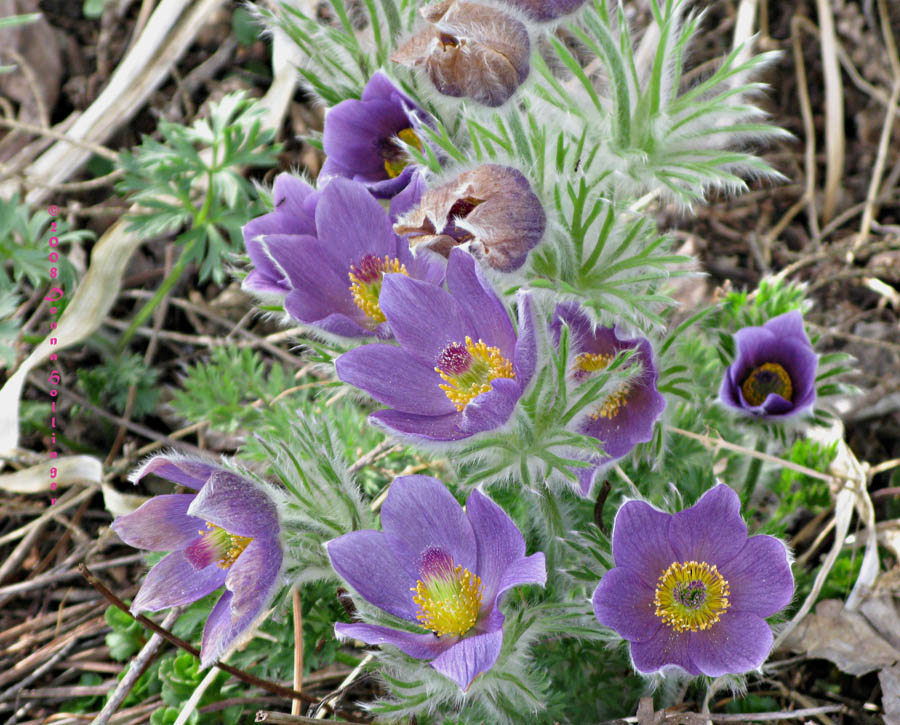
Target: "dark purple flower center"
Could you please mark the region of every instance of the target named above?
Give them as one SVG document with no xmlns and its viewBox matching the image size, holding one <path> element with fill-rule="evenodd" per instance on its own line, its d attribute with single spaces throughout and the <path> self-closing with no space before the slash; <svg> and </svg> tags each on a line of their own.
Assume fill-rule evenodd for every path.
<svg viewBox="0 0 900 725">
<path fill-rule="evenodd" d="M 655 615 L 661 618 L 664 623 L 679 632 L 705 630 L 717 622 L 730 605 L 730 586 L 718 571 L 715 565 L 710 565 L 705 562 L 687 561 L 685 562 L 673 562 L 659 578 L 654 597 Z"/>
<path fill-rule="evenodd" d="M 792 400 L 793 390 L 791 378 L 783 366 L 777 363 L 768 362 L 752 370 L 741 386 L 744 397 L 750 405 L 758 406 L 764 403 L 769 394 L 777 394 L 789 402 Z"/>
<path fill-rule="evenodd" d="M 477 620 L 482 600 L 482 585 L 479 577 L 460 565 L 456 565 L 452 556 L 444 550 L 436 547 L 430 547 L 420 556 L 419 565 L 420 578 L 411 590 L 414 594 L 413 601 L 418 607 L 417 618 L 423 626 L 439 636 L 450 635 L 464 635 L 472 628 Z"/>
<path fill-rule="evenodd" d="M 230 568 L 247 547 L 253 541 L 253 537 L 245 537 L 232 534 L 224 529 L 206 521 L 206 528 L 198 531 L 200 538 L 195 540 L 185 551 L 185 555 L 189 562 L 197 569 L 203 569 L 213 563 L 217 563 L 219 567 L 226 570 Z"/>
<path fill-rule="evenodd" d="M 513 363 L 505 358 L 498 347 L 489 346 L 480 339 L 476 343 L 467 335 L 464 345 L 458 342 L 451 342 L 439 354 L 435 370 L 447 384 L 439 386 L 458 410 L 462 411 L 473 399 L 492 388 L 492 381 L 498 378 L 516 378 Z"/>
</svg>

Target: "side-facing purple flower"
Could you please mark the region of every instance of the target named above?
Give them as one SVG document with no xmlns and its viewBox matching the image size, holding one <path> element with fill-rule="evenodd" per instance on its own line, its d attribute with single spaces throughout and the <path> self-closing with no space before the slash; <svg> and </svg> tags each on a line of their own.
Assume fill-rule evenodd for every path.
<svg viewBox="0 0 900 725">
<path fill-rule="evenodd" d="M 432 667 L 456 682 L 465 692 L 477 675 L 490 669 L 496 661 L 502 646 L 504 616 L 497 607 L 501 597 L 511 586 L 546 583 L 545 555 L 539 552 L 526 557 L 524 538 L 508 515 L 492 500 L 477 490 L 470 493 L 464 510 L 439 480 L 424 476 L 407 476 L 394 479 L 381 511 L 382 531 L 368 530 L 353 532 L 330 541 L 326 546 L 334 569 L 369 603 L 428 632 L 412 632 L 369 623 L 335 624 L 336 635 L 355 638 L 373 645 L 392 645 L 415 659 L 429 660 Z"/>
<path fill-rule="evenodd" d="M 760 327 L 745 327 L 735 334 L 737 353 L 736 359 L 726 372 L 720 391 L 720 400 L 733 409 L 758 418 L 769 420 L 783 419 L 808 411 L 816 400 L 815 381 L 818 358 L 805 331 L 801 312 L 794 310 L 774 318 Z"/>
<path fill-rule="evenodd" d="M 737 349 L 737 358 L 726 371 L 719 394 L 719 399 L 730 408 L 763 420 L 779 420 L 807 412 L 816 400 L 816 369 L 819 359 L 812 347 L 803 325 L 803 315 L 796 309 L 770 320 L 761 327 L 746 327 L 736 332 L 734 338 Z"/>
<path fill-rule="evenodd" d="M 454 247 L 467 243 L 469 251 L 483 262 L 499 271 L 513 271 L 523 265 L 529 252 L 540 242 L 546 228 L 546 216 L 540 200 L 534 193 L 527 178 L 516 169 L 496 164 L 484 164 L 461 174 L 450 182 L 424 192 L 417 206 L 396 220 L 395 231 L 408 236 L 410 245 L 414 247 L 420 245 L 446 257 Z"/>
<path fill-rule="evenodd" d="M 276 180 L 276 210 L 246 225 L 244 231 L 248 252 L 257 267 L 243 284 L 250 292 L 281 290 L 284 308 L 295 319 L 330 334 L 348 338 L 378 337 L 389 338 L 391 334 L 379 305 L 383 277 L 387 273 L 396 273 L 438 284 L 443 274 L 439 260 L 413 257 L 406 240 L 394 233 L 388 213 L 371 195 L 363 184 L 338 177 L 320 191 L 313 191 L 298 179 L 282 173 Z"/>
<path fill-rule="evenodd" d="M 253 482 L 217 465 L 165 453 L 152 458 L 131 476 L 134 482 L 152 473 L 199 492 L 195 494 L 173 494 L 156 496 L 131 513 L 115 519 L 111 527 L 125 543 L 140 549 L 170 552 L 149 571 L 132 604 L 131 611 L 135 614 L 189 604 L 224 586 L 225 590 L 212 610 L 204 628 L 201 647 L 201 665 L 207 668 L 248 635 L 263 614 L 278 586 L 283 558 L 277 509 L 272 499 Z"/>
<path fill-rule="evenodd" d="M 786 548 L 779 539 L 766 535 L 748 537 L 737 494 L 723 483 L 707 491 L 695 505 L 676 514 L 665 513 L 642 501 L 629 501 L 620 508 L 615 518 L 612 543 L 615 566 L 604 575 L 593 595 L 594 612 L 600 624 L 612 628 L 629 641 L 633 665 L 638 672 L 651 673 L 673 664 L 693 675 L 704 674 L 713 677 L 755 669 L 763 663 L 773 643 L 773 635 L 765 619 L 785 607 L 793 597 L 794 585 Z"/>
<path fill-rule="evenodd" d="M 453 441 L 498 428 L 508 420 L 534 373 L 537 353 L 531 297 L 523 293 L 519 297 L 519 338 L 502 302 L 482 275 L 475 260 L 461 249 L 452 250 L 446 271 L 447 291 L 437 285 L 396 274 L 385 275 L 379 304 L 400 347 L 384 343 L 365 345 L 346 352 L 335 361 L 338 378 L 367 392 L 374 398 L 390 408 L 373 413 L 369 420 L 401 435 L 424 441 Z"/>
<path fill-rule="evenodd" d="M 419 129 L 427 122 L 427 114 L 392 83 L 384 73 L 379 71 L 373 75 L 362 92 L 361 98 L 342 101 L 327 112 L 324 120 L 323 145 L 326 159 L 319 176 L 319 186 L 337 175 L 365 183 L 375 197 L 390 199 L 409 184 L 416 167 L 398 139 L 420 150 L 424 148 Z"/>
<path fill-rule="evenodd" d="M 525 80 L 529 72 L 530 43 L 527 28 L 517 19 L 493 7 L 463 0 L 442 0 L 420 8 L 420 13 L 428 23 L 399 47 L 391 57 L 393 61 L 412 68 L 421 67 L 441 94 L 456 97 L 466 97 L 490 107 L 496 107 L 505 103 Z"/>
<path fill-rule="evenodd" d="M 592 411 L 574 424 L 577 431 L 602 441 L 606 455 L 592 462 L 594 466 L 577 470 L 581 492 L 584 496 L 589 496 L 597 471 L 605 465 L 626 455 L 638 444 L 652 439 L 654 424 L 666 407 L 666 400 L 657 390 L 658 371 L 654 363 L 652 347 L 646 338 L 623 339 L 618 336 L 616 328 L 594 326 L 584 311 L 577 304 L 559 304 L 556 309 L 552 325 L 553 334 L 557 345 L 563 322 L 569 327 L 570 349 L 576 354 L 572 377 L 576 383 L 584 382 L 607 367 L 621 351 L 637 348 L 635 358 L 641 367 L 641 373 L 631 378 Z"/>
</svg>

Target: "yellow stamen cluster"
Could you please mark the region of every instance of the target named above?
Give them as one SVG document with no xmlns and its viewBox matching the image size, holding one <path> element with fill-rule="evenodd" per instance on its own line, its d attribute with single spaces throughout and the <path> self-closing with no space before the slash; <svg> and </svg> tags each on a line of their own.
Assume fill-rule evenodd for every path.
<svg viewBox="0 0 900 725">
<path fill-rule="evenodd" d="M 673 562 L 659 578 L 654 597 L 655 615 L 660 617 L 664 623 L 679 632 L 705 630 L 717 622 L 730 605 L 730 586 L 714 566 L 701 561 Z"/>
<path fill-rule="evenodd" d="M 383 275 L 387 273 L 398 273 L 409 276 L 405 266 L 396 259 L 392 259 L 386 255 L 383 260 L 375 257 L 367 258 L 362 269 L 352 264 L 348 276 L 351 282 L 350 289 L 354 302 L 376 326 L 387 320 L 379 305 L 379 299 L 382 283 Z"/>
<path fill-rule="evenodd" d="M 430 630 L 439 636 L 452 635 L 464 635 L 473 627 L 477 619 L 482 600 L 482 585 L 480 577 L 459 565 L 449 572 L 429 579 L 428 583 L 418 580 L 415 587 L 411 588 L 414 603 L 419 607 L 417 618 L 422 626 Z"/>
<path fill-rule="evenodd" d="M 222 555 L 217 563 L 219 567 L 225 570 L 229 569 L 252 541 L 254 537 L 245 537 L 232 534 L 224 529 L 206 521 L 206 529 L 197 532 L 205 538 L 217 553 Z"/>
<path fill-rule="evenodd" d="M 410 162 L 409 157 L 402 149 L 398 148 L 396 155 L 384 159 L 384 167 L 386 172 L 390 178 L 397 178 Z M 423 150 L 422 142 L 412 128 L 407 128 L 399 131 L 397 135 L 403 142 L 415 148 L 419 151 Z M 392 145 L 397 145 L 394 141 Z"/>
<path fill-rule="evenodd" d="M 591 414 L 590 419 L 595 420 L 602 418 L 611 419 L 617 415 L 622 407 L 628 402 L 629 384 L 625 383 L 609 396 L 600 407 Z M 575 360 L 576 372 L 596 372 L 604 369 L 611 363 L 615 356 L 611 354 L 580 353 Z"/>
<path fill-rule="evenodd" d="M 741 389 L 747 402 L 754 406 L 762 405 L 770 393 L 778 394 L 786 400 L 791 401 L 793 392 L 791 379 L 787 371 L 780 364 L 767 362 L 753 370 L 742 384 Z"/>
<path fill-rule="evenodd" d="M 498 378 L 516 378 L 513 363 L 504 357 L 498 347 L 488 346 L 480 338 L 476 344 L 468 335 L 465 339 L 465 347 L 471 358 L 467 368 L 459 373 L 446 373 L 439 367 L 434 368 L 448 384 L 438 386 L 443 390 L 450 401 L 454 403 L 458 411 L 462 411 L 477 396 L 492 389 L 491 382 Z"/>
</svg>

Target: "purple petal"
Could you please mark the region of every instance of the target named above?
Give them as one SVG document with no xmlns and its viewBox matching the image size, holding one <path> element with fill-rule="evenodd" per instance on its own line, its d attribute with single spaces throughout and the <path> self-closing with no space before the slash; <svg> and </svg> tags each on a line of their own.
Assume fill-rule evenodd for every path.
<svg viewBox="0 0 900 725">
<path fill-rule="evenodd" d="M 368 417 L 370 422 L 403 437 L 418 441 L 452 441 L 466 438 L 473 434 L 462 431 L 460 427 L 461 414 L 457 412 L 441 416 L 426 416 L 387 409 L 375 412 Z"/>
<path fill-rule="evenodd" d="M 411 588 L 415 587 L 417 577 L 414 561 L 399 560 L 381 532 L 370 530 L 363 530 L 349 533 L 328 542 L 326 546 L 333 568 L 361 596 L 372 604 L 397 617 L 415 622 L 418 609 L 412 598 Z"/>
<path fill-rule="evenodd" d="M 351 264 L 357 264 L 365 254 L 381 258 L 395 254 L 396 239 L 388 213 L 371 195 L 362 184 L 337 177 L 326 186 L 316 207 L 316 226 L 323 253 L 331 259 L 338 269 L 349 271 Z"/>
<path fill-rule="evenodd" d="M 226 590 L 211 612 L 204 628 L 201 646 L 201 667 L 206 668 L 222 658 L 232 649 L 251 637 L 255 629 L 255 625 L 265 612 L 252 612 L 240 617 L 233 617 L 233 593 Z"/>
<path fill-rule="evenodd" d="M 439 386 L 443 381 L 434 369 L 414 358 L 407 352 L 395 346 L 386 344 L 371 344 L 352 349 L 336 359 L 335 366 L 340 379 L 364 390 L 381 403 L 401 411 L 415 412 L 425 416 L 439 416 L 455 412 L 456 408 Z"/>
<path fill-rule="evenodd" d="M 637 671 L 645 674 L 655 672 L 668 665 L 676 665 L 693 675 L 702 674 L 692 660 L 692 650 L 690 646 L 690 633 L 679 633 L 666 625 L 658 629 L 655 635 L 646 641 L 636 642 L 631 642 L 630 648 L 633 664 Z"/>
<path fill-rule="evenodd" d="M 502 630 L 492 632 L 464 638 L 435 659 L 431 664 L 433 668 L 456 682 L 463 691 L 468 689 L 475 677 L 491 668 L 496 661 L 500 653 L 502 645 Z"/>
<path fill-rule="evenodd" d="M 622 505 L 616 515 L 613 530 L 613 552 L 616 566 L 631 569 L 649 586 L 655 587 L 658 579 L 677 558 L 669 543 L 668 530 L 673 516 L 662 512 L 643 501 L 629 501 Z"/>
<path fill-rule="evenodd" d="M 747 528 L 740 514 L 740 500 L 737 494 L 725 484 L 719 484 L 706 492 L 693 506 L 674 515 L 668 530 L 668 539 L 676 556 L 674 560 L 683 562 L 692 560 L 720 566 L 734 558 L 747 543 Z"/>
<path fill-rule="evenodd" d="M 196 494 L 169 494 L 154 497 L 129 514 L 117 517 L 112 524 L 113 529 L 122 541 L 133 547 L 155 551 L 175 551 L 185 548 L 190 542 L 198 537 L 198 531 L 204 528 L 204 521 L 186 514 L 188 509 Z"/>
<path fill-rule="evenodd" d="M 391 199 L 390 206 L 390 220 L 395 221 L 418 205 L 427 187 L 424 178 L 424 174 L 414 166 L 410 165 L 403 170 L 400 177 L 407 176 L 407 182 L 402 190 Z"/>
<path fill-rule="evenodd" d="M 449 292 L 466 312 L 474 324 L 474 339 L 480 339 L 490 346 L 498 347 L 506 359 L 512 359 L 516 348 L 516 335 L 505 307 L 492 287 L 483 277 L 474 258 L 458 247 L 451 250 L 446 271 L 446 281 Z"/>
<path fill-rule="evenodd" d="M 418 570 L 420 558 L 425 551 L 432 548 L 440 549 L 452 555 L 454 563 L 476 573 L 477 547 L 472 527 L 461 506 L 442 482 L 432 477 L 416 475 L 394 478 L 381 510 L 382 527 L 386 541 L 398 559 L 407 566 L 411 564 Z"/>
<path fill-rule="evenodd" d="M 514 522 L 499 505 L 478 490 L 473 490 L 467 499 L 466 512 L 477 542 L 477 563 L 475 571 L 481 579 L 483 588 L 483 603 L 493 605 L 499 595 L 509 588 L 521 584 L 546 584 L 546 568 L 543 553 L 538 553 L 526 558 L 524 538 Z"/>
<path fill-rule="evenodd" d="M 231 606 L 233 620 L 252 615 L 253 618 L 261 614 L 273 595 L 277 585 L 283 557 L 282 551 L 277 538 L 271 537 L 255 538 L 240 555 L 228 571 L 226 579 L 226 586 L 233 594 Z"/>
<path fill-rule="evenodd" d="M 662 624 L 661 618 L 655 615 L 654 595 L 655 589 L 644 582 L 633 570 L 620 567 L 616 567 L 606 572 L 595 590 L 592 600 L 595 615 L 600 624 L 614 630 L 625 639 L 640 642 L 648 640 L 654 637 Z"/>
<path fill-rule="evenodd" d="M 466 335 L 471 336 L 475 333 L 474 325 L 461 305 L 446 291 L 435 285 L 412 279 L 399 274 L 387 274 L 384 278 L 379 304 L 393 331 L 396 338 L 403 348 L 427 365 L 434 366 L 442 350 L 451 342 L 464 343 Z"/>
<path fill-rule="evenodd" d="M 743 548 L 731 561 L 720 567 L 720 572 L 729 584 L 731 607 L 736 611 L 749 611 L 761 617 L 768 617 L 788 605 L 793 597 L 794 583 L 784 544 L 776 538 L 765 535 L 757 535 L 749 538 Z"/>
<path fill-rule="evenodd" d="M 798 338 L 806 343 L 807 348 L 812 346 L 806 333 L 801 312 L 797 310 L 792 310 L 770 320 L 763 325 L 763 328 L 774 335 L 778 339 L 782 340 L 790 338 Z"/>
<path fill-rule="evenodd" d="M 263 295 L 273 295 L 279 297 L 283 297 L 288 290 L 289 286 L 276 272 L 274 266 L 270 266 L 270 271 L 262 271 L 259 269 L 252 269 L 241 284 L 241 289 L 250 294 Z"/>
<path fill-rule="evenodd" d="M 307 202 L 318 195 L 305 181 L 289 173 L 281 173 L 275 180 L 273 191 L 274 210 L 251 221 L 243 227 L 243 234 L 246 244 L 257 239 L 262 235 L 273 234 L 315 234 L 314 220 L 310 214 Z"/>
<path fill-rule="evenodd" d="M 322 141 L 325 154 L 341 166 L 351 169 L 358 175 L 373 180 L 386 179 L 388 175 L 384 165 L 384 160 L 378 151 L 378 142 L 391 139 L 400 131 L 412 125 L 401 104 L 388 100 L 377 100 L 360 101 L 350 99 L 341 102 L 328 111 L 325 118 Z"/>
<path fill-rule="evenodd" d="M 208 483 L 195 498 L 188 510 L 189 514 L 221 527 L 231 534 L 247 537 L 276 537 L 280 529 L 275 503 L 265 493 L 249 480 L 229 471 L 223 470 L 211 476 Z"/>
<path fill-rule="evenodd" d="M 767 623 L 759 616 L 750 612 L 727 611 L 717 623 L 707 630 L 690 633 L 690 645 L 691 658 L 698 669 L 707 676 L 716 677 L 730 673 L 742 673 L 759 667 L 765 660 L 773 644 L 773 635 Z"/>
<path fill-rule="evenodd" d="M 347 624 L 343 623 L 335 623 L 335 633 L 337 637 L 358 639 L 370 645 L 390 645 L 396 647 L 409 656 L 418 659 L 431 660 L 452 646 L 456 640 L 454 637 L 438 637 L 432 633 L 422 634 L 411 633 L 382 626 L 362 623 Z"/>
<path fill-rule="evenodd" d="M 518 381 L 523 392 L 530 382 L 535 370 L 537 362 L 537 341 L 535 317 L 531 296 L 523 292 L 517 293 L 519 332 L 514 361 Z"/>
<path fill-rule="evenodd" d="M 248 246 L 248 252 L 252 249 L 258 252 L 256 256 L 259 262 L 253 259 L 254 255 L 251 254 L 251 259 L 258 268 L 264 256 L 277 271 L 279 278 L 287 279 L 289 288 L 299 287 L 308 281 L 309 273 L 305 271 L 311 266 L 320 267 L 328 263 L 320 251 L 316 256 L 316 249 L 319 243 L 315 236 L 291 234 L 273 234 L 262 237 L 258 242 Z"/>
<path fill-rule="evenodd" d="M 518 381 L 510 378 L 498 378 L 492 381 L 490 390 L 477 396 L 465 407 L 460 424 L 460 428 L 470 435 L 496 429 L 504 425 L 511 416 L 522 391 Z"/>
<path fill-rule="evenodd" d="M 161 454 L 151 458 L 129 476 L 129 480 L 136 483 L 147 475 L 152 473 L 160 477 L 193 489 L 200 489 L 212 474 L 223 469 L 219 466 L 196 459 L 191 459 L 177 455 L 169 454 Z"/>
<path fill-rule="evenodd" d="M 162 559 L 148 572 L 141 587 L 133 601 L 131 611 L 135 614 L 145 611 L 156 611 L 167 608 L 191 603 L 225 585 L 226 571 L 214 565 L 198 571 L 186 560 L 180 550 L 169 554 Z"/>
<path fill-rule="evenodd" d="M 286 298 L 284 302 L 285 311 L 295 319 L 306 324 L 332 334 L 351 339 L 367 338 L 380 335 L 377 327 L 374 331 L 361 325 L 354 319 L 342 312 L 325 313 L 325 317 L 315 318 L 316 312 L 312 311 L 319 302 L 314 297 L 315 293 L 308 290 L 294 290 Z M 319 309 L 320 313 L 326 311 Z"/>
<path fill-rule="evenodd" d="M 561 327 L 564 322 L 569 328 L 570 349 L 577 353 L 586 352 L 593 341 L 594 333 L 594 326 L 588 316 L 578 304 L 574 303 L 557 304 L 551 326 L 555 346 L 559 345 Z"/>
</svg>

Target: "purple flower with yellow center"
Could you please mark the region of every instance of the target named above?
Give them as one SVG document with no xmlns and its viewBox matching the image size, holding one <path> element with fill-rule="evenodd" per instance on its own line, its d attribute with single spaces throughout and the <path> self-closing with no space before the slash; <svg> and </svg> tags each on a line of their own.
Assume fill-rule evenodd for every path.
<svg viewBox="0 0 900 725">
<path fill-rule="evenodd" d="M 430 661 L 432 667 L 456 682 L 462 690 L 467 690 L 477 675 L 490 669 L 498 658 L 502 645 L 504 616 L 497 607 L 502 596 L 509 588 L 524 584 L 544 584 L 547 576 L 543 552 L 525 556 L 525 539 L 507 514 L 489 498 L 476 489 L 469 496 L 464 510 L 439 480 L 424 476 L 407 476 L 394 479 L 381 511 L 382 531 L 368 530 L 352 532 L 329 542 L 327 548 L 334 569 L 369 603 L 417 627 L 417 632 L 367 623 L 335 624 L 335 631 L 340 637 L 355 638 L 372 645 L 392 645 L 413 658 Z"/>
<path fill-rule="evenodd" d="M 576 355 L 570 375 L 574 382 L 581 383 L 600 373 L 624 350 L 637 349 L 632 359 L 640 365 L 640 373 L 630 378 L 575 423 L 576 431 L 601 440 L 606 455 L 593 461 L 594 466 L 577 470 L 581 492 L 585 496 L 589 495 L 598 469 L 628 454 L 637 444 L 651 440 L 655 423 L 666 407 L 666 400 L 657 390 L 658 371 L 653 361 L 652 347 L 646 338 L 620 338 L 616 328 L 595 326 L 584 311 L 576 304 L 559 304 L 556 309 L 552 329 L 557 345 L 563 322 L 569 327 L 570 348 Z"/>
<path fill-rule="evenodd" d="M 421 246 L 446 257 L 454 247 L 465 244 L 470 252 L 487 265 L 499 271 L 513 271 L 523 265 L 530 250 L 539 244 L 546 228 L 546 216 L 540 200 L 534 193 L 526 177 L 516 169 L 495 164 L 484 164 L 461 174 L 450 182 L 424 192 L 417 206 L 397 219 L 394 231 L 407 236 L 412 247 Z"/>
<path fill-rule="evenodd" d="M 390 59 L 411 68 L 422 68 L 440 93 L 454 97 L 466 97 L 484 105 L 496 107 L 505 103 L 525 80 L 529 72 L 530 42 L 527 27 L 517 19 L 495 8 L 463 0 L 442 0 L 420 8 L 420 12 L 427 24 L 399 47 Z"/>
<path fill-rule="evenodd" d="M 713 677 L 755 669 L 764 663 L 774 639 L 766 619 L 789 604 L 795 590 L 786 548 L 781 541 L 768 535 L 747 536 L 747 528 L 741 517 L 739 496 L 729 487 L 721 483 L 705 493 L 696 504 L 674 515 L 662 512 L 642 501 L 629 501 L 620 508 L 615 518 L 612 543 L 615 566 L 604 575 L 593 595 L 594 612 L 600 624 L 612 628 L 630 643 L 631 656 L 635 670 L 647 674 L 675 664 L 693 675 L 704 674 Z"/>
<path fill-rule="evenodd" d="M 324 123 L 323 144 L 326 159 L 319 176 L 320 184 L 336 176 L 349 178 L 364 183 L 377 198 L 391 198 L 408 185 L 416 168 L 401 141 L 421 151 L 424 149 L 420 130 L 428 115 L 393 84 L 380 70 L 373 75 L 362 92 L 361 98 L 342 101 L 327 112 Z"/>
<path fill-rule="evenodd" d="M 283 555 L 279 537 L 280 525 L 275 503 L 257 484 L 217 465 L 174 455 L 160 455 L 151 459 L 131 476 L 134 483 L 151 473 L 197 491 L 193 494 L 157 495 L 131 513 L 115 519 L 111 527 L 124 542 L 136 548 L 170 552 L 149 571 L 130 609 L 134 614 L 189 604 L 224 586 L 225 590 L 212 610 L 204 628 L 201 647 L 201 663 L 204 668 L 211 665 L 248 635 L 264 613 L 279 584 Z"/>
<path fill-rule="evenodd" d="M 503 426 L 512 414 L 516 404 L 533 376 L 537 359 L 533 313 L 530 297 L 519 295 L 519 337 L 502 302 L 482 275 L 475 260 L 463 250 L 453 249 L 446 270 L 446 288 L 399 274 L 387 274 L 382 283 L 380 306 L 399 346 L 378 343 L 361 346 L 342 354 L 335 362 L 338 378 L 367 392 L 374 398 L 390 408 L 373 413 L 369 420 L 401 435 L 428 441 L 454 441 Z"/>
<path fill-rule="evenodd" d="M 767 420 L 783 419 L 809 411 L 816 399 L 815 381 L 818 358 L 805 331 L 801 312 L 794 310 L 774 318 L 760 327 L 745 327 L 735 334 L 737 357 L 726 372 L 720 391 L 720 400 L 731 408 L 755 417 Z"/>
<path fill-rule="evenodd" d="M 388 212 L 372 197 L 363 184 L 338 177 L 320 191 L 313 191 L 298 179 L 282 173 L 275 182 L 275 211 L 249 223 L 244 229 L 249 254 L 256 268 L 244 282 L 245 289 L 265 294 L 280 291 L 286 312 L 297 320 L 334 335 L 349 338 L 376 337 L 389 338 L 391 333 L 379 303 L 384 274 L 398 274 L 438 284 L 443 274 L 439 260 L 413 257 L 406 240 L 394 233 Z"/>
</svg>

